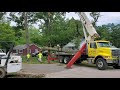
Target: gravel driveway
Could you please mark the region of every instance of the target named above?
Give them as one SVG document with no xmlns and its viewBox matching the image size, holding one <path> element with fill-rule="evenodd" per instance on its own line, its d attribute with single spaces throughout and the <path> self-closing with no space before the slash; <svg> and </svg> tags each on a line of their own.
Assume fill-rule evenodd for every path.
<svg viewBox="0 0 120 90">
<path fill-rule="evenodd" d="M 98 70 L 95 66 L 83 65 L 79 65 L 79 67 L 71 69 L 66 70 L 59 72 L 52 73 L 48 74 L 46 74 L 45 78 L 120 78 L 120 69 L 113 69 L 112 67 L 108 67 L 108 69 L 104 70 Z"/>
<path fill-rule="evenodd" d="M 39 74 L 46 74 L 51 73 L 58 72 L 66 70 L 68 70 L 64 67 L 67 65 L 63 64 L 57 63 L 59 64 L 23 64 L 22 66 L 22 70 L 18 73 L 26 73 Z M 75 68 L 79 66 L 77 66 L 72 67 Z"/>
<path fill-rule="evenodd" d="M 31 74 L 30 73 L 38 75 L 43 74 L 46 76 L 42 78 L 120 78 L 120 69 L 114 69 L 111 67 L 110 67 L 106 70 L 98 70 L 95 66 L 87 65 L 79 64 L 81 65 L 74 65 L 73 64 L 72 69 L 66 69 L 65 66 L 67 65 L 63 64 L 23 64 L 23 70 L 19 73 L 27 73 Z"/>
</svg>

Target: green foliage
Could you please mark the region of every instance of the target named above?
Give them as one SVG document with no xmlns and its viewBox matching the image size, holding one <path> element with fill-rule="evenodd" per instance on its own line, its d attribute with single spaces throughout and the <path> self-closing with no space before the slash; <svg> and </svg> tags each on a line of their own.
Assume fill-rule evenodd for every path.
<svg viewBox="0 0 120 90">
<path fill-rule="evenodd" d="M 6 14 L 6 12 L 0 12 L 0 22 L 3 22 L 4 18 L 4 17 Z"/>
<path fill-rule="evenodd" d="M 120 24 L 116 25 L 116 26 L 112 28 L 111 39 L 112 37 L 111 41 L 113 44 L 114 45 L 117 47 L 120 47 Z"/>
<path fill-rule="evenodd" d="M 15 34 L 12 28 L 9 24 L 5 23 L 0 23 L 0 41 L 14 41 L 15 39 Z"/>
<path fill-rule="evenodd" d="M 40 42 L 42 35 L 42 34 L 40 30 L 33 27 L 30 27 L 29 30 L 30 42 L 35 44 L 42 45 L 41 40 Z"/>
<path fill-rule="evenodd" d="M 8 17 L 8 20 L 12 21 L 16 23 L 16 26 L 13 27 L 17 30 L 18 29 L 19 30 L 20 29 L 24 30 L 25 29 L 24 26 L 24 19 L 23 12 L 10 12 L 9 16 L 11 17 Z M 35 23 L 37 20 L 35 17 L 36 13 L 35 15 L 35 12 L 27 12 L 27 19 L 28 25 L 31 24 Z"/>
<path fill-rule="evenodd" d="M 110 40 L 109 36 L 110 38 L 109 29 L 106 25 L 101 25 L 103 26 L 99 26 L 95 29 L 97 29 L 97 33 L 101 36 L 100 37 L 99 39 L 106 40 Z"/>
<path fill-rule="evenodd" d="M 15 36 L 20 39 L 22 36 L 21 30 L 25 30 L 25 25 L 24 12 L 10 12 L 9 17 L 6 18 L 10 21 L 12 21 L 16 23 L 15 27 L 14 25 L 13 28 L 15 32 Z M 35 15 L 35 12 L 27 12 L 27 23 L 29 28 L 29 25 L 34 24 L 36 23 L 37 19 L 35 17 L 36 13 Z"/>
<path fill-rule="evenodd" d="M 7 52 L 9 48 L 10 50 L 10 43 L 7 42 L 11 41 L 9 42 L 14 42 L 15 40 L 15 34 L 11 26 L 7 23 L 0 23 L 0 48 L 5 49 L 6 49 Z M 2 41 L 3 43 L 1 43 Z M 3 42 L 3 41 L 4 41 L 5 42 Z"/>
<path fill-rule="evenodd" d="M 34 43 L 40 46 L 56 46 L 58 43 L 61 47 L 63 46 L 69 42 L 74 41 L 76 45 L 76 47 L 79 45 L 80 39 L 84 36 L 81 23 L 79 20 L 75 20 L 74 18 L 65 20 L 65 18 L 64 16 L 66 12 L 27 12 L 28 25 L 28 29 L 30 38 L 30 43 Z M 7 21 L 3 21 L 4 17 L 6 14 L 6 12 L 1 12 L 0 15 L 0 41 L 15 41 L 17 45 L 26 43 L 26 34 L 24 28 L 24 21 L 23 12 L 10 12 L 10 17 L 7 18 Z M 95 26 L 95 27 L 97 31 L 100 36 L 101 37 L 97 39 L 107 40 L 111 41 L 116 47 L 120 47 L 120 24 L 116 25 L 112 24 L 107 24 L 109 25 Z M 98 12 L 92 12 L 90 15 L 93 17 L 94 21 L 93 25 L 95 25 L 95 24 L 100 16 L 100 13 Z M 38 21 L 42 22 L 42 23 L 38 25 L 40 26 L 39 29 L 34 28 L 34 27 L 31 26 L 37 22 Z M 12 21 L 16 23 L 16 26 L 12 26 L 12 28 L 8 22 L 7 22 L 8 20 Z"/>
<path fill-rule="evenodd" d="M 17 38 L 15 34 L 15 39 L 16 45 L 19 45 L 27 43 L 26 42 L 25 35 L 25 31 L 21 30 L 18 30 L 20 31 L 18 32 L 22 34 L 18 37 Z"/>
<path fill-rule="evenodd" d="M 36 13 L 36 17 L 39 21 L 43 20 L 44 22 L 44 24 L 42 28 L 44 33 L 44 34 L 49 35 L 49 33 L 50 33 L 52 29 L 51 30 L 52 26 L 52 22 L 53 23 L 56 21 L 54 20 L 59 21 L 59 18 L 61 18 L 61 16 L 64 16 L 65 12 L 38 12 Z"/>
<path fill-rule="evenodd" d="M 120 41 L 120 24 L 116 25 L 114 25 L 113 23 L 111 24 L 99 26 L 97 28 L 97 32 L 99 33 L 100 37 L 99 39 L 106 40 L 108 40 L 113 43 L 113 45 L 119 48 L 120 48 L 120 43 L 119 45 Z"/>
<path fill-rule="evenodd" d="M 77 20 L 74 20 L 73 18 L 70 20 L 64 20 L 66 19 L 58 14 L 56 14 L 56 16 L 51 24 L 51 31 L 47 31 L 47 26 L 46 29 L 45 27 L 43 31 L 43 36 L 41 38 L 40 42 L 42 42 L 41 44 L 45 46 L 56 46 L 58 43 L 61 47 L 66 44 L 75 38 L 79 36 L 79 34 L 83 36 L 81 32 L 82 32 L 81 22 Z M 45 28 L 46 30 L 46 32 L 44 32 Z M 47 32 L 48 34 L 45 33 Z"/>
</svg>

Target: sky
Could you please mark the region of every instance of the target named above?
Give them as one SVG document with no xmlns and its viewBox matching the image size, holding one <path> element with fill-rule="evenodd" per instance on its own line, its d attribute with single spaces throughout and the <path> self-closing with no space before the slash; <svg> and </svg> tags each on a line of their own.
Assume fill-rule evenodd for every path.
<svg viewBox="0 0 120 90">
<path fill-rule="evenodd" d="M 110 23 L 119 24 L 120 22 L 120 12 L 100 12 L 101 17 L 99 17 L 97 24 L 96 22 L 97 26 L 99 26 Z M 66 18 L 72 19 L 70 18 L 74 17 L 72 18 L 77 19 L 79 20 L 80 19 L 78 15 L 76 14 L 74 13 L 76 12 L 68 12 L 70 13 L 66 13 Z M 92 21 L 92 19 L 90 15 L 88 14 L 91 12 L 85 12 L 89 19 Z M 39 26 L 37 25 L 33 25 L 37 28 L 39 28 Z M 12 21 L 11 25 L 15 25 L 14 21 L 13 23 Z"/>
<path fill-rule="evenodd" d="M 119 24 L 120 22 L 120 12 L 100 12 L 101 17 L 99 17 L 97 24 L 98 26 L 102 26 L 101 25 L 110 23 Z M 75 19 L 79 19 L 79 16 L 73 12 L 69 12 L 71 13 L 68 13 L 67 12 L 66 17 L 70 19 L 70 18 L 74 17 Z M 89 14 L 91 12 L 85 12 L 89 19 L 92 20 L 92 19 Z"/>
</svg>

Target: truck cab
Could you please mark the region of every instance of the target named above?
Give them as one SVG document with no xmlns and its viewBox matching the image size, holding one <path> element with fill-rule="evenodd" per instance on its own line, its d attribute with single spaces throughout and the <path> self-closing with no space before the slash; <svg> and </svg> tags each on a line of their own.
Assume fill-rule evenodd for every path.
<svg viewBox="0 0 120 90">
<path fill-rule="evenodd" d="M 88 43 L 88 57 L 91 58 L 91 62 L 97 65 L 100 70 L 101 68 L 99 68 L 100 65 L 98 66 L 98 64 L 100 64 L 101 63 L 101 67 L 104 67 L 104 68 L 102 68 L 102 69 L 105 69 L 106 66 L 109 65 L 110 67 L 112 65 L 114 68 L 120 68 L 120 58 L 119 58 L 120 57 L 120 49 L 113 47 L 110 43 L 109 41 L 99 40 L 98 41 L 92 41 L 92 42 Z M 99 59 L 101 62 L 100 63 L 97 63 Z M 104 64 L 105 64 L 105 67 L 104 67 Z M 103 61 L 103 60 L 105 60 Z M 100 60 L 101 59 L 101 60 Z"/>
</svg>

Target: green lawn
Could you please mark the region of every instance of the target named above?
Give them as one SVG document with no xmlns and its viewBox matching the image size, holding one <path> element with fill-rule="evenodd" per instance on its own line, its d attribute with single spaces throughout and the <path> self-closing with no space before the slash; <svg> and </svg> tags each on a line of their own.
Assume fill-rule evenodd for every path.
<svg viewBox="0 0 120 90">
<path fill-rule="evenodd" d="M 31 57 L 28 62 L 26 56 L 22 56 L 22 61 L 23 63 L 32 64 L 48 64 L 48 61 L 46 56 L 43 56 L 42 61 L 43 62 L 39 62 L 38 60 L 38 57 Z M 55 61 L 51 61 L 49 62 L 53 64 L 54 63 L 58 63 L 58 60 L 53 60 Z"/>
</svg>

